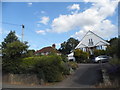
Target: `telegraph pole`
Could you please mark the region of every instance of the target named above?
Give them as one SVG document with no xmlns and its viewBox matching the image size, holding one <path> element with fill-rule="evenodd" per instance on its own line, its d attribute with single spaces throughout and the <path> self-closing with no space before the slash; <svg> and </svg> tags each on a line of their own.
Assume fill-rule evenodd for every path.
<svg viewBox="0 0 120 90">
<path fill-rule="evenodd" d="M 22 41 L 23 43 L 24 35 L 24 25 L 22 23 Z"/>
<path fill-rule="evenodd" d="M 22 43 L 24 40 L 23 41 L 24 37 L 24 28 L 25 28 L 24 24 L 20 25 L 11 23 L 6 22 L 2 22 L 2 24 L 6 24 L 16 26 L 22 26 L 22 35 L 21 33 L 22 37 L 22 41 L 21 39 Z M 0 21 L 0 23 L 1 23 L 1 22 Z"/>
</svg>

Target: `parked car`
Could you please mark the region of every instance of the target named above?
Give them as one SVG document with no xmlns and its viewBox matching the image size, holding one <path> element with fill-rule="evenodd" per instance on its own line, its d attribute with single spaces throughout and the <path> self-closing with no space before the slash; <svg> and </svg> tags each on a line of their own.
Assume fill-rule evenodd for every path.
<svg viewBox="0 0 120 90">
<path fill-rule="evenodd" d="M 98 63 L 103 62 L 107 62 L 112 58 L 106 55 L 101 55 L 96 57 L 93 59 L 93 62 L 100 62 Z"/>
</svg>

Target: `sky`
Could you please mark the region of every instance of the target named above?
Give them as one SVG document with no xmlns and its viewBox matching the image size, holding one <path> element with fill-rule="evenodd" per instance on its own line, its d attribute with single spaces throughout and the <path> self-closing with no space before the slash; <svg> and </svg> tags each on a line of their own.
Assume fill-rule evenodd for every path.
<svg viewBox="0 0 120 90">
<path fill-rule="evenodd" d="M 92 31 L 106 40 L 110 40 L 109 39 L 117 36 L 118 34 L 118 10 L 117 12 L 118 6 L 118 1 L 116 0 L 99 0 L 96 2 L 90 2 L 90 0 L 83 0 L 83 2 L 2 2 L 2 27 L 0 27 L 0 35 L 1 33 L 2 37 L 0 40 L 0 42 L 2 42 L 6 36 L 10 31 L 10 30 L 14 30 L 21 41 L 22 26 L 21 28 L 22 23 L 23 24 L 25 25 L 24 34 L 24 41 L 27 41 L 29 45 L 29 49 L 33 49 L 38 50 L 44 47 L 51 46 L 52 44 L 56 44 L 56 49 L 60 48 L 60 44 L 65 41 L 72 37 L 79 40 L 84 36 L 86 32 L 90 30 Z"/>
</svg>

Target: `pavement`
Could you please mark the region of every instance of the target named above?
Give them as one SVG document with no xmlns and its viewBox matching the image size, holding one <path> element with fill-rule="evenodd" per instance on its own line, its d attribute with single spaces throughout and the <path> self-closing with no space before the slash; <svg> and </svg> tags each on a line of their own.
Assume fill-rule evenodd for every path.
<svg viewBox="0 0 120 90">
<path fill-rule="evenodd" d="M 79 88 L 92 88 L 97 84 L 99 83 L 102 77 L 100 73 L 100 65 L 98 64 L 79 64 L 79 67 L 72 75 L 68 76 L 69 77 L 65 79 L 61 82 L 57 83 L 53 85 L 46 86 L 42 85 L 44 86 L 40 85 L 33 86 L 25 85 L 15 85 L 5 84 L 4 82 L 3 87 L 4 88 L 73 88 L 71 87 L 76 88 L 76 87 Z"/>
</svg>

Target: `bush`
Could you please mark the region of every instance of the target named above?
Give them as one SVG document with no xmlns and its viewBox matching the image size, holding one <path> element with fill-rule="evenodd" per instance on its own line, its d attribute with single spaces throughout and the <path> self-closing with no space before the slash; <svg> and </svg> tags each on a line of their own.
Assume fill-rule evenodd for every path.
<svg viewBox="0 0 120 90">
<path fill-rule="evenodd" d="M 10 59 L 7 61 L 8 60 L 4 60 L 8 63 L 3 62 L 2 65 L 2 69 L 3 73 L 8 73 L 19 74 L 21 70 L 20 67 L 21 59 L 15 59 L 17 60 Z"/>
<path fill-rule="evenodd" d="M 60 56 L 55 55 L 52 55 L 48 56 L 41 56 L 41 59 L 40 57 L 41 61 L 40 59 L 37 64 L 35 66 L 36 73 L 37 73 L 39 78 L 42 79 L 43 79 L 48 82 L 52 82 L 61 81 L 62 79 L 62 69 L 63 71 L 61 64 L 62 64 L 62 60 Z"/>
<path fill-rule="evenodd" d="M 54 54 L 54 55 L 43 56 L 39 56 L 29 57 L 22 59 L 22 62 L 20 67 L 21 73 L 31 73 L 29 74 L 33 73 L 37 74 L 38 78 L 41 79 L 42 79 L 47 82 L 52 82 L 61 81 L 63 77 L 61 76 L 65 75 L 69 75 L 70 74 L 70 70 L 69 68 L 70 68 L 68 64 L 63 61 L 62 60 L 61 56 L 58 56 Z"/>
<path fill-rule="evenodd" d="M 74 70 L 76 70 L 78 68 L 78 64 L 75 62 L 68 62 L 69 66 Z"/>
<path fill-rule="evenodd" d="M 101 55 L 106 55 L 106 51 L 104 50 L 96 50 L 98 49 L 94 50 L 94 52 L 93 52 L 95 57 Z"/>
<path fill-rule="evenodd" d="M 67 63 L 62 63 L 62 74 L 65 75 L 70 75 L 70 65 Z"/>
<path fill-rule="evenodd" d="M 110 60 L 109 63 L 113 65 L 119 65 L 120 67 L 120 59 L 116 58 L 114 58 Z"/>
<path fill-rule="evenodd" d="M 78 49 L 77 48 L 74 52 L 74 56 L 77 62 L 79 63 L 83 62 L 83 61 L 88 59 L 89 55 L 87 52 L 83 52 L 82 50 Z"/>
<path fill-rule="evenodd" d="M 61 57 L 64 62 L 68 62 L 68 60 L 67 56 L 62 54 Z"/>
<path fill-rule="evenodd" d="M 21 71 L 20 69 L 21 73 L 34 73 L 35 72 L 35 68 L 34 70 L 36 63 L 38 63 L 39 59 L 40 61 L 41 59 L 40 55 L 39 57 L 37 56 L 35 57 L 31 57 L 23 58 L 21 63 L 20 66 Z"/>
</svg>

